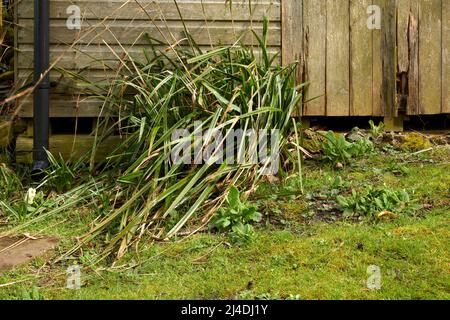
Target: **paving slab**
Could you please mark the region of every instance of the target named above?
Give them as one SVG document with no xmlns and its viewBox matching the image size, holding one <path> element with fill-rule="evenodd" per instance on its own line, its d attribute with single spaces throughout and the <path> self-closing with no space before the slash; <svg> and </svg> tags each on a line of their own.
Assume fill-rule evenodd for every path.
<svg viewBox="0 0 450 320">
<path fill-rule="evenodd" d="M 36 239 L 21 237 L 4 237 L 0 239 L 0 272 L 6 271 L 30 261 L 52 249 L 57 245 L 58 241 L 56 238 L 42 238 Z"/>
</svg>

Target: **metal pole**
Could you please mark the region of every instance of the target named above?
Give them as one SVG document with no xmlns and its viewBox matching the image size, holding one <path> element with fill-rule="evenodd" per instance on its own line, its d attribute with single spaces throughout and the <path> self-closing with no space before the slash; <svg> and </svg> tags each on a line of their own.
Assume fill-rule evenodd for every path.
<svg viewBox="0 0 450 320">
<path fill-rule="evenodd" d="M 34 28 L 34 84 L 38 83 L 34 91 L 34 128 L 33 151 L 34 171 L 41 171 L 48 167 L 49 163 L 45 150 L 49 150 L 49 95 L 50 83 L 48 74 L 41 79 L 42 75 L 49 69 L 49 0 L 35 0 L 34 13 L 35 11 Z"/>
</svg>

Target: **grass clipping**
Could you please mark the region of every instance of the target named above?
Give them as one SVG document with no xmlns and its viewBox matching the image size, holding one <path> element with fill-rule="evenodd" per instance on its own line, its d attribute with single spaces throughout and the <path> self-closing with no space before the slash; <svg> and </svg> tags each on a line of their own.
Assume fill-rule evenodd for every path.
<svg viewBox="0 0 450 320">
<path fill-rule="evenodd" d="M 183 233 L 192 233 L 206 226 L 224 201 L 231 187 L 236 186 L 242 191 L 252 191 L 261 178 L 265 164 L 252 164 L 250 145 L 244 141 L 235 150 L 246 162 L 238 164 L 209 162 L 195 165 L 178 164 L 171 161 L 171 153 L 181 141 L 173 141 L 172 134 L 178 130 L 186 130 L 191 133 L 185 142 L 194 148 L 195 122 L 200 123 L 203 133 L 215 128 L 227 134 L 233 130 L 278 130 L 281 159 L 288 143 L 287 138 L 293 127 L 291 115 L 301 100 L 301 85 L 296 86 L 297 63 L 282 68 L 278 63 L 278 56 L 269 54 L 266 46 L 268 25 L 266 20 L 262 38 L 254 34 L 259 43 L 258 48 L 250 48 L 237 44 L 203 52 L 188 34 L 189 47 L 175 46 L 165 50 L 156 50 L 163 44 L 153 41 L 144 61 L 132 60 L 125 51 L 121 56 L 128 56 L 122 62 L 117 78 L 109 85 L 86 83 L 104 102 L 104 111 L 116 116 L 115 126 L 123 137 L 123 142 L 108 158 L 107 162 L 94 179 L 96 183 L 83 191 L 95 207 L 102 207 L 102 212 L 91 229 L 65 256 L 73 254 L 94 239 L 102 239 L 106 245 L 99 259 L 114 256 L 120 259 L 131 246 L 138 244 L 141 239 L 167 240 L 175 236 L 189 223 L 189 230 Z M 111 126 L 98 125 L 98 144 L 114 130 Z M 91 161 L 91 172 L 99 171 Z M 89 156 L 94 159 L 96 147 Z M 101 195 L 96 191 L 100 185 L 102 190 Z M 72 75 L 83 81 L 81 75 Z"/>
</svg>

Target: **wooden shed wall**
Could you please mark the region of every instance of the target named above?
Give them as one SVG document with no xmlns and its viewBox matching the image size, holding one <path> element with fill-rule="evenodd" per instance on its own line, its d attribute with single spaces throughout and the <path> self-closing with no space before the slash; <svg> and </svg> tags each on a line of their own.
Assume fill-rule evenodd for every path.
<svg viewBox="0 0 450 320">
<path fill-rule="evenodd" d="M 383 98 L 381 89 L 383 80 L 382 61 L 383 57 L 382 44 L 382 30 L 370 30 L 367 26 L 367 7 L 372 4 L 384 5 L 379 1 L 363 0 L 357 1 L 303 0 L 303 25 L 304 33 L 303 40 L 304 62 L 304 79 L 310 82 L 310 88 L 306 97 L 306 101 L 314 99 L 304 105 L 303 114 L 307 116 L 384 116 Z"/>
<path fill-rule="evenodd" d="M 146 33 L 159 40 L 173 44 L 185 38 L 183 30 L 183 20 L 196 41 L 202 48 L 207 49 L 214 45 L 235 43 L 238 38 L 243 35 L 243 42 L 248 45 L 257 44 L 256 39 L 251 35 L 250 28 L 262 35 L 262 21 L 266 15 L 270 20 L 269 45 L 272 52 L 281 51 L 281 6 L 279 0 L 252 0 L 250 6 L 248 0 L 235 0 L 230 4 L 223 0 L 177 0 L 182 19 L 173 0 L 138 0 L 139 4 L 134 0 L 51 0 L 50 19 L 51 62 L 58 61 L 56 66 L 72 72 L 80 72 L 87 78 L 94 81 L 106 81 L 113 76 L 118 65 L 117 57 L 123 56 L 125 50 L 134 58 L 144 58 L 143 50 L 148 44 Z M 83 95 L 83 90 L 70 81 L 61 77 L 55 70 L 50 75 L 52 83 L 50 117 L 94 117 L 98 115 L 102 103 L 94 98 Z M 17 59 L 17 82 L 22 83 L 31 80 L 33 65 L 33 19 L 34 13 L 33 0 L 19 0 L 17 8 L 18 23 L 17 40 L 19 52 Z M 82 11 L 82 23 L 81 30 L 71 30 L 66 27 L 68 15 L 66 11 L 70 4 L 78 5 Z M 21 104 L 19 115 L 23 118 L 33 117 L 32 97 L 27 97 Z"/>
<path fill-rule="evenodd" d="M 294 1 L 284 0 L 282 17 L 283 49 L 283 60 L 287 62 L 293 59 L 301 58 L 303 62 L 303 80 L 309 81 L 310 85 L 303 111 L 304 116 L 396 116 L 401 112 L 408 115 L 424 115 L 446 113 L 450 113 L 450 57 L 450 1 L 446 0 L 302 0 Z M 366 26 L 369 15 L 367 8 L 371 5 L 378 5 L 382 11 L 382 20 L 381 29 L 370 29 Z M 403 107 L 401 102 L 402 96 L 408 104 Z M 300 32 L 291 33 L 295 29 Z"/>
<path fill-rule="evenodd" d="M 398 73 L 407 73 L 408 77 L 409 97 L 407 109 L 407 114 L 437 114 L 450 112 L 450 68 L 449 64 L 450 30 L 450 2 L 446 0 L 397 0 L 398 6 Z"/>
<path fill-rule="evenodd" d="M 398 114 L 402 94 L 407 96 L 406 115 L 450 113 L 449 97 L 450 93 L 449 45 L 450 2 L 446 0 L 253 0 L 249 11 L 249 0 L 233 0 L 231 5 L 224 0 L 177 0 L 187 26 L 199 44 L 206 49 L 212 45 L 233 43 L 240 34 L 247 32 L 244 41 L 248 44 L 256 43 L 249 31 L 249 27 L 261 33 L 263 15 L 271 19 L 270 44 L 273 51 L 281 50 L 283 63 L 299 60 L 302 64 L 298 79 L 311 82 L 301 114 L 307 116 L 394 116 Z M 173 0 L 139 0 L 145 11 L 133 0 L 51 0 L 51 56 L 53 61 L 58 60 L 57 66 L 72 71 L 82 70 L 89 79 L 104 81 L 113 74 L 117 59 L 123 52 L 119 42 L 135 57 L 140 57 L 146 42 L 144 33 L 174 42 L 184 37 L 180 16 Z M 51 78 L 56 87 L 51 90 L 51 117 L 95 117 L 99 111 L 100 101 L 83 95 L 83 89 L 75 89 L 55 72 L 51 72 Z M 33 0 L 19 0 L 17 9 L 18 25 L 17 41 L 19 52 L 17 62 L 17 80 L 30 79 L 33 63 Z M 79 5 L 82 10 L 83 23 L 80 31 L 66 29 L 67 7 L 71 4 Z M 382 28 L 371 30 L 367 27 L 367 7 L 373 3 L 382 9 Z M 23 102 L 19 115 L 26 118 L 33 116 L 31 97 Z"/>
</svg>

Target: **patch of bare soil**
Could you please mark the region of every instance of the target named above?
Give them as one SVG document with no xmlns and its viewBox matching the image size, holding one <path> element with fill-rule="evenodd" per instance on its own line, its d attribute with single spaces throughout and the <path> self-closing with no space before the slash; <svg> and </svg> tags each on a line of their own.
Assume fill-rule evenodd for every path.
<svg viewBox="0 0 450 320">
<path fill-rule="evenodd" d="M 42 255 L 56 246 L 59 241 L 55 238 L 42 238 L 38 239 L 22 237 L 4 237 L 0 239 L 0 273 L 30 261 L 37 257 Z"/>
</svg>

